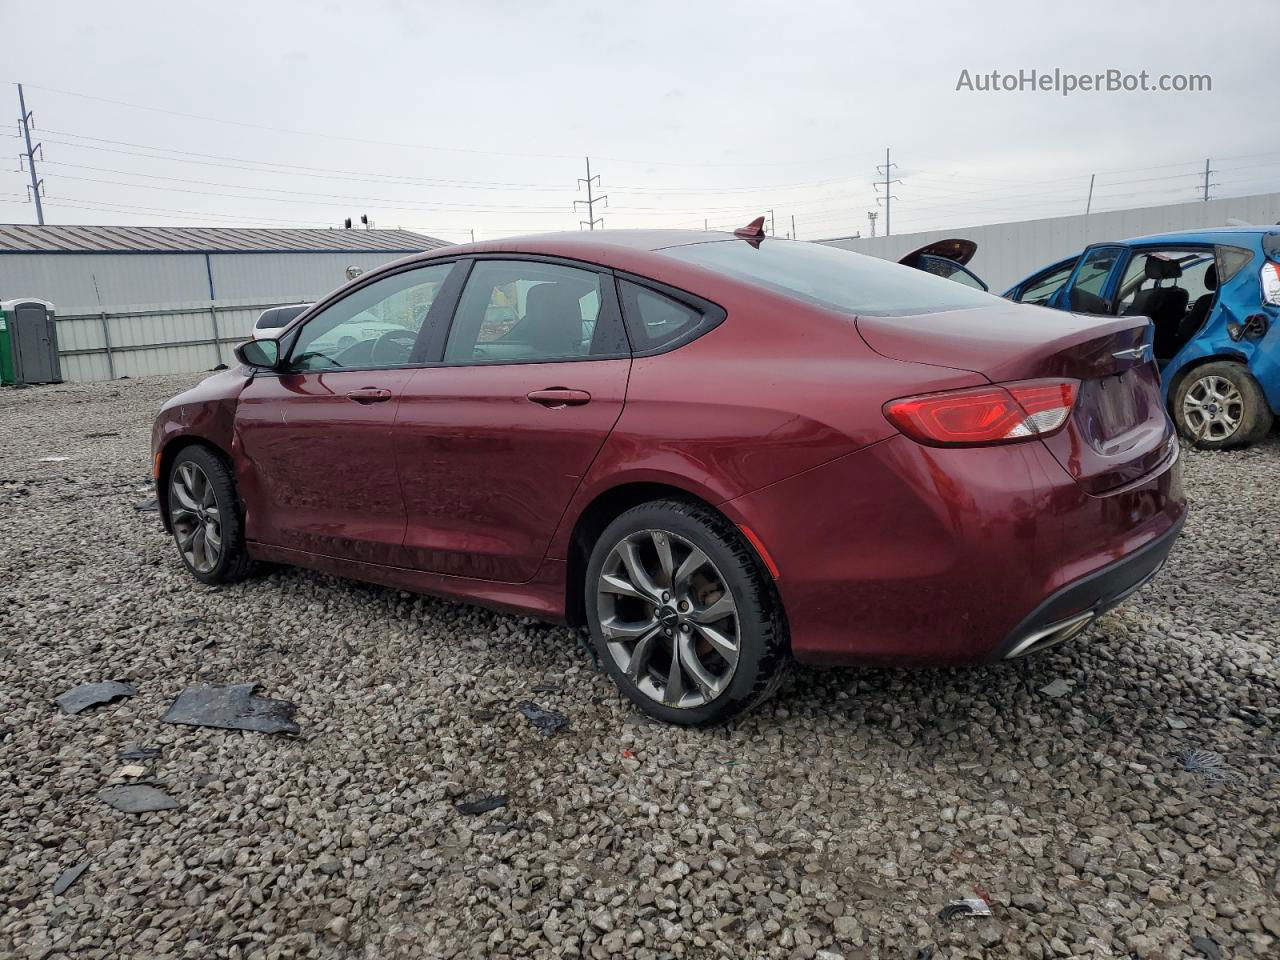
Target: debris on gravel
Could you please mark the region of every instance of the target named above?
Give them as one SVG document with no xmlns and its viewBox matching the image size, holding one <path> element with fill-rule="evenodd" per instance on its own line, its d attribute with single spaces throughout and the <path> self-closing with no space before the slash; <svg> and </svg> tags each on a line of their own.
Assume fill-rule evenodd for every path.
<svg viewBox="0 0 1280 960">
<path fill-rule="evenodd" d="M 520 713 L 529 720 L 542 736 L 551 737 L 569 724 L 569 719 L 564 715 L 555 711 L 541 707 L 532 701 L 522 701 L 516 705 Z"/>
<path fill-rule="evenodd" d="M 136 688 L 130 684 L 116 681 L 99 682 L 83 684 L 65 692 L 55 698 L 55 702 L 65 714 L 74 715 L 94 706 L 108 703 L 118 699 L 134 696 L 137 692 Z"/>
<path fill-rule="evenodd" d="M 173 798 L 163 791 L 147 784 L 132 784 L 103 788 L 98 794 L 100 799 L 119 811 L 134 814 L 179 808 L 180 804 Z"/>
<path fill-rule="evenodd" d="M 143 746 L 136 744 L 130 744 L 118 754 L 118 759 L 129 761 L 138 761 L 155 759 L 161 755 L 161 748 L 150 746 Z"/>
<path fill-rule="evenodd" d="M 75 883 L 91 863 L 86 861 L 71 867 L 62 872 L 57 878 L 52 886 L 51 892 L 54 897 L 60 896 Z"/>
<path fill-rule="evenodd" d="M 1070 692 L 1070 686 L 1067 681 L 1062 678 L 1058 678 L 1041 688 L 1040 692 L 1046 696 L 1053 698 L 1058 698 Z"/>
<path fill-rule="evenodd" d="M 959 670 L 793 669 L 776 697 L 725 729 L 678 729 L 650 721 L 619 695 L 573 629 L 279 566 L 236 585 L 209 589 L 187 575 L 157 517 L 133 511 L 150 464 L 149 429 L 158 404 L 197 378 L 161 378 L 0 391 L 0 721 L 12 731 L 0 741 L 0 957 L 381 960 L 730 960 L 974 958 L 1189 960 L 1211 940 L 1229 960 L 1280 957 L 1280 599 L 1280 436 L 1241 452 L 1182 451 L 1192 513 L 1164 571 L 1080 638 L 1021 662 Z M 158 722 L 180 690 L 250 679 L 298 708 L 298 736 L 261 736 Z M 96 799 L 99 788 L 117 786 L 120 761 L 138 761 L 181 809 L 128 817 Z M 140 691 L 117 705 L 66 718 L 49 703 L 61 690 L 107 677 L 127 677 Z M 532 697 L 572 718 L 572 729 L 544 739 L 516 707 Z M 1174 756 L 1189 749 L 1215 754 L 1249 786 L 1203 778 Z M 984 889 L 993 916 L 939 922 L 942 904 Z M 500 792 L 506 810 L 468 817 L 454 806 Z M 49 892 L 66 867 L 93 860 L 64 897 Z M 1058 678 L 1072 689 L 1057 699 L 1040 692 Z M 38 458 L 70 449 L 76 459 L 44 465 Z M 531 691 L 552 678 L 561 692 Z M 144 744 L 158 753 L 122 758 Z"/>
<path fill-rule="evenodd" d="M 253 692 L 259 685 L 250 683 L 222 686 L 204 684 L 183 690 L 160 721 L 166 723 L 271 733 L 300 734 L 300 727 L 291 719 L 297 706 L 289 702 L 253 696 Z"/>
<path fill-rule="evenodd" d="M 962 916 L 971 916 L 984 917 L 991 916 L 990 906 L 984 900 L 977 898 L 964 898 L 948 902 L 941 910 L 938 915 L 939 919 L 945 923 L 950 922 Z"/>
<path fill-rule="evenodd" d="M 455 808 L 460 814 L 473 815 L 485 813 L 506 806 L 509 798 L 504 795 L 489 795 L 473 801 L 455 803 Z"/>
</svg>

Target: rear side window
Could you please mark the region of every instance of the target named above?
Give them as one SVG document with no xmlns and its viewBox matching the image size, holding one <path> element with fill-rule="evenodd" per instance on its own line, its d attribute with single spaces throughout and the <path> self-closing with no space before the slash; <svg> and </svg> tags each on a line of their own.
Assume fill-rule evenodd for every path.
<svg viewBox="0 0 1280 960">
<path fill-rule="evenodd" d="M 769 239 L 755 243 L 739 240 L 712 241 L 662 249 L 665 255 L 803 300 L 855 314 L 876 315 L 920 314 L 995 305 L 999 298 L 950 280 L 884 260 L 825 245 L 805 242 Z"/>
<path fill-rule="evenodd" d="M 616 305 L 609 311 L 602 296 L 602 276 L 593 271 L 536 261 L 483 260 L 476 263 L 467 280 L 447 339 L 444 360 L 450 363 L 515 363 L 552 360 L 570 360 L 596 356 L 625 354 L 625 346 L 620 347 Z"/>
<path fill-rule="evenodd" d="M 619 280 L 619 287 L 634 351 L 640 353 L 655 351 L 689 340 L 713 324 L 714 320 L 698 308 L 652 289 L 626 280 Z"/>
<path fill-rule="evenodd" d="M 1215 254 L 1218 270 L 1218 282 L 1223 285 L 1231 279 L 1253 259 L 1254 255 L 1253 251 L 1249 249 L 1226 245 L 1218 245 L 1215 249 Z"/>
</svg>

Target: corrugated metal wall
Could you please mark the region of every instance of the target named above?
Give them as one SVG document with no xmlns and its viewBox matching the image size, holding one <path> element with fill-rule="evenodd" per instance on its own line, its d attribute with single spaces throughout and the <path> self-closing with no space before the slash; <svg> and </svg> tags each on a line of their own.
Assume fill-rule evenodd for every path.
<svg viewBox="0 0 1280 960">
<path fill-rule="evenodd" d="M 58 319 L 59 348 L 64 379 L 82 381 L 201 371 L 231 360 L 230 346 L 248 337 L 259 312 L 267 306 L 316 300 L 346 282 L 346 267 L 354 265 L 366 271 L 406 255 L 402 253 L 357 252 L 349 253 L 273 253 L 209 254 L 193 253 L 171 254 L 0 254 L 0 300 L 29 296 L 53 302 Z M 209 301 L 210 273 L 217 299 Z M 215 343 L 215 316 L 220 343 Z"/>
<path fill-rule="evenodd" d="M 830 241 L 834 246 L 894 260 L 928 243 L 952 237 L 970 238 L 978 244 L 977 251 L 969 266 L 997 295 L 1043 266 L 1082 250 L 1087 244 L 1177 230 L 1228 225 L 1231 218 L 1258 224 L 1273 224 L 1280 220 L 1280 192 L 1262 195 L 1071 216 L 851 240 Z"/>
<path fill-rule="evenodd" d="M 126 376 L 135 377 L 207 370 L 221 363 L 232 363 L 232 346 L 249 337 L 253 324 L 262 309 L 284 301 L 251 298 L 158 305 L 140 305 L 124 310 L 111 310 L 57 316 L 59 348 L 63 378 L 74 381 L 98 381 Z"/>
</svg>

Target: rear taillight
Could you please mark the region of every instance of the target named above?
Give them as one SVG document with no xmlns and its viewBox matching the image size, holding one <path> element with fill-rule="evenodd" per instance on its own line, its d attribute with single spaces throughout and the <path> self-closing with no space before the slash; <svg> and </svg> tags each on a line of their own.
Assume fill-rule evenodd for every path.
<svg viewBox="0 0 1280 960">
<path fill-rule="evenodd" d="M 904 434 L 923 444 L 937 446 L 976 446 L 1016 442 L 1052 434 L 1064 426 L 1075 402 L 1079 381 L 1064 379 L 1023 381 L 902 398 L 885 403 L 883 414 Z"/>
</svg>

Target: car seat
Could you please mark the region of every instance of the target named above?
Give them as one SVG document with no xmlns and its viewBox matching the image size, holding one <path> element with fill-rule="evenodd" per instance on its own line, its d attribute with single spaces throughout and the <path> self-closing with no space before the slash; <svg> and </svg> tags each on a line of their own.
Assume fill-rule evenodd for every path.
<svg viewBox="0 0 1280 960">
<path fill-rule="evenodd" d="M 1177 286 L 1165 287 L 1158 285 L 1165 280 L 1176 280 L 1182 275 L 1181 267 L 1176 261 L 1155 255 L 1148 255 L 1144 268 L 1145 278 L 1151 280 L 1157 285 L 1138 292 L 1131 305 L 1125 312 L 1126 316 L 1144 315 L 1150 318 L 1154 326 L 1154 354 L 1159 359 L 1167 359 L 1177 352 L 1179 330 L 1186 314 L 1189 298 L 1188 290 Z"/>
<path fill-rule="evenodd" d="M 1205 272 L 1203 281 L 1207 292 L 1197 299 L 1180 324 L 1177 333 L 1177 341 L 1174 348 L 1174 354 L 1193 339 L 1207 318 L 1215 300 L 1218 285 L 1216 265 L 1210 265 Z"/>
</svg>

